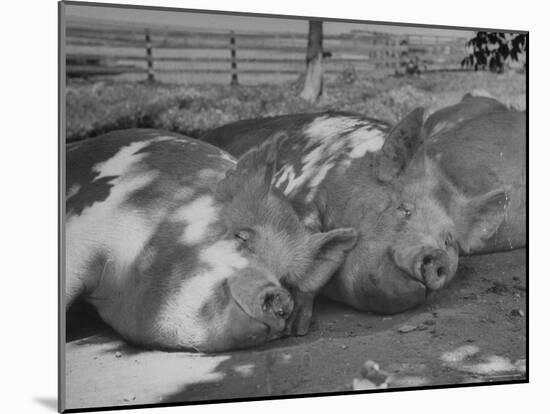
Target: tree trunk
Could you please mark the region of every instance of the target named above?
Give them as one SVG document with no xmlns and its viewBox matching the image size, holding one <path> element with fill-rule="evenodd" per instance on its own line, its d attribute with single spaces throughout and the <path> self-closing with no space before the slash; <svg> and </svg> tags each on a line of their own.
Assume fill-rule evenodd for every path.
<svg viewBox="0 0 550 414">
<path fill-rule="evenodd" d="M 303 99 L 309 102 L 315 102 L 321 95 L 323 91 L 323 72 L 322 63 L 323 53 L 322 42 L 323 38 L 322 21 L 313 21 L 309 21 L 308 45 L 306 59 L 306 76 L 303 89 L 300 95 Z"/>
</svg>

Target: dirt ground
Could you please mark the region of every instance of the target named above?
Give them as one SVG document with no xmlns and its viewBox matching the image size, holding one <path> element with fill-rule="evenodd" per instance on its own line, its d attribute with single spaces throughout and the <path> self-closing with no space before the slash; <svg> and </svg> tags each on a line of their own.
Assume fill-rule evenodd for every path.
<svg viewBox="0 0 550 414">
<path fill-rule="evenodd" d="M 390 317 L 358 312 L 342 305 L 324 300 L 318 300 L 310 333 L 304 337 L 285 338 L 255 349 L 212 355 L 183 352 L 165 352 L 137 349 L 126 344 L 96 317 L 84 312 L 69 315 L 67 323 L 66 370 L 67 408 L 111 406 L 133 404 L 147 404 L 345 391 L 365 389 L 526 380 L 526 249 L 509 252 L 461 259 L 457 276 L 448 288 L 431 296 L 423 306 L 411 311 Z M 362 369 L 366 361 L 370 361 L 370 370 Z"/>
</svg>

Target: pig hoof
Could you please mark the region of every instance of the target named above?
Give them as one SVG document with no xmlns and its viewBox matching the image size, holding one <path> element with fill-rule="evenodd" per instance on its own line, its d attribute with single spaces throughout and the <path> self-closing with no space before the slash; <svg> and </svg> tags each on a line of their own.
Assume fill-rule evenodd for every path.
<svg viewBox="0 0 550 414">
<path fill-rule="evenodd" d="M 288 321 L 284 332 L 288 335 L 304 336 L 308 333 L 311 324 L 313 301 L 314 296 L 311 294 L 302 292 L 296 289 L 294 292 L 294 310 Z"/>
<path fill-rule="evenodd" d="M 307 323 L 301 324 L 295 327 L 295 335 L 298 336 L 305 336 L 309 331 L 310 324 L 308 319 Z"/>
<path fill-rule="evenodd" d="M 306 335 L 309 331 L 311 323 L 311 312 L 305 312 L 304 309 L 295 309 L 295 312 L 290 318 L 285 329 L 285 334 L 289 336 L 292 335 L 298 336 L 302 336 Z"/>
</svg>

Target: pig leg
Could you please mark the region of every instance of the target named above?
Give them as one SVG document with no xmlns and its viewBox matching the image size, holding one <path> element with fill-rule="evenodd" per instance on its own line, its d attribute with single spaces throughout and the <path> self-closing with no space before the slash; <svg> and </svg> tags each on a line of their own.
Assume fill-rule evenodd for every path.
<svg viewBox="0 0 550 414">
<path fill-rule="evenodd" d="M 353 248 L 357 240 L 358 235 L 356 230 L 352 228 L 338 228 L 325 233 L 317 233 L 312 236 L 312 255 L 316 258 L 304 277 L 281 281 L 288 287 L 292 294 L 294 302 L 294 309 L 285 328 L 286 335 L 292 334 L 301 336 L 307 334 L 311 321 L 314 299 L 316 295 L 343 262 L 349 250 Z"/>
<path fill-rule="evenodd" d="M 229 282 L 230 293 L 233 298 L 246 313 L 257 320 L 261 321 L 269 326 L 273 332 L 282 333 L 286 325 L 286 321 L 291 314 L 294 306 L 292 297 L 289 291 L 281 286 L 277 286 L 267 279 L 243 272 L 237 277 L 232 278 Z"/>
</svg>

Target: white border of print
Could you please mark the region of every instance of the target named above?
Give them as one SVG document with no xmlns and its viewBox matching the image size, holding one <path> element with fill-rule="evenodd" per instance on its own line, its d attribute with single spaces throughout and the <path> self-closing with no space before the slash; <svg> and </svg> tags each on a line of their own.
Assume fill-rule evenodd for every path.
<svg viewBox="0 0 550 414">
<path fill-rule="evenodd" d="M 57 106 L 57 0 L 27 0 L 2 4 L 3 54 L 9 58 L 3 60 L 2 116 L 2 231 L 2 263 L 3 299 L 0 303 L 2 319 L 2 375 L 4 379 L 3 412 L 55 412 L 57 387 Z M 275 2 L 257 2 L 250 0 L 170 0 L 118 0 L 117 3 L 310 16 L 461 26 L 495 27 L 530 31 L 530 85 L 536 85 L 537 96 L 531 91 L 529 102 L 530 118 L 530 220 L 531 226 L 530 247 L 530 384 L 311 398 L 151 409 L 147 412 L 226 413 L 278 413 L 287 411 L 302 412 L 355 412 L 458 413 L 479 412 L 485 409 L 501 413 L 517 413 L 542 404 L 550 371 L 546 350 L 550 348 L 547 319 L 550 288 L 546 259 L 550 196 L 548 192 L 550 141 L 542 123 L 547 119 L 546 108 L 549 63 L 545 45 L 549 42 L 547 16 L 542 6 L 508 1 L 463 0 L 452 2 L 417 0 L 368 1 L 340 0 L 331 2 L 283 0 Z M 126 410 L 128 414 L 144 410 Z"/>
</svg>

